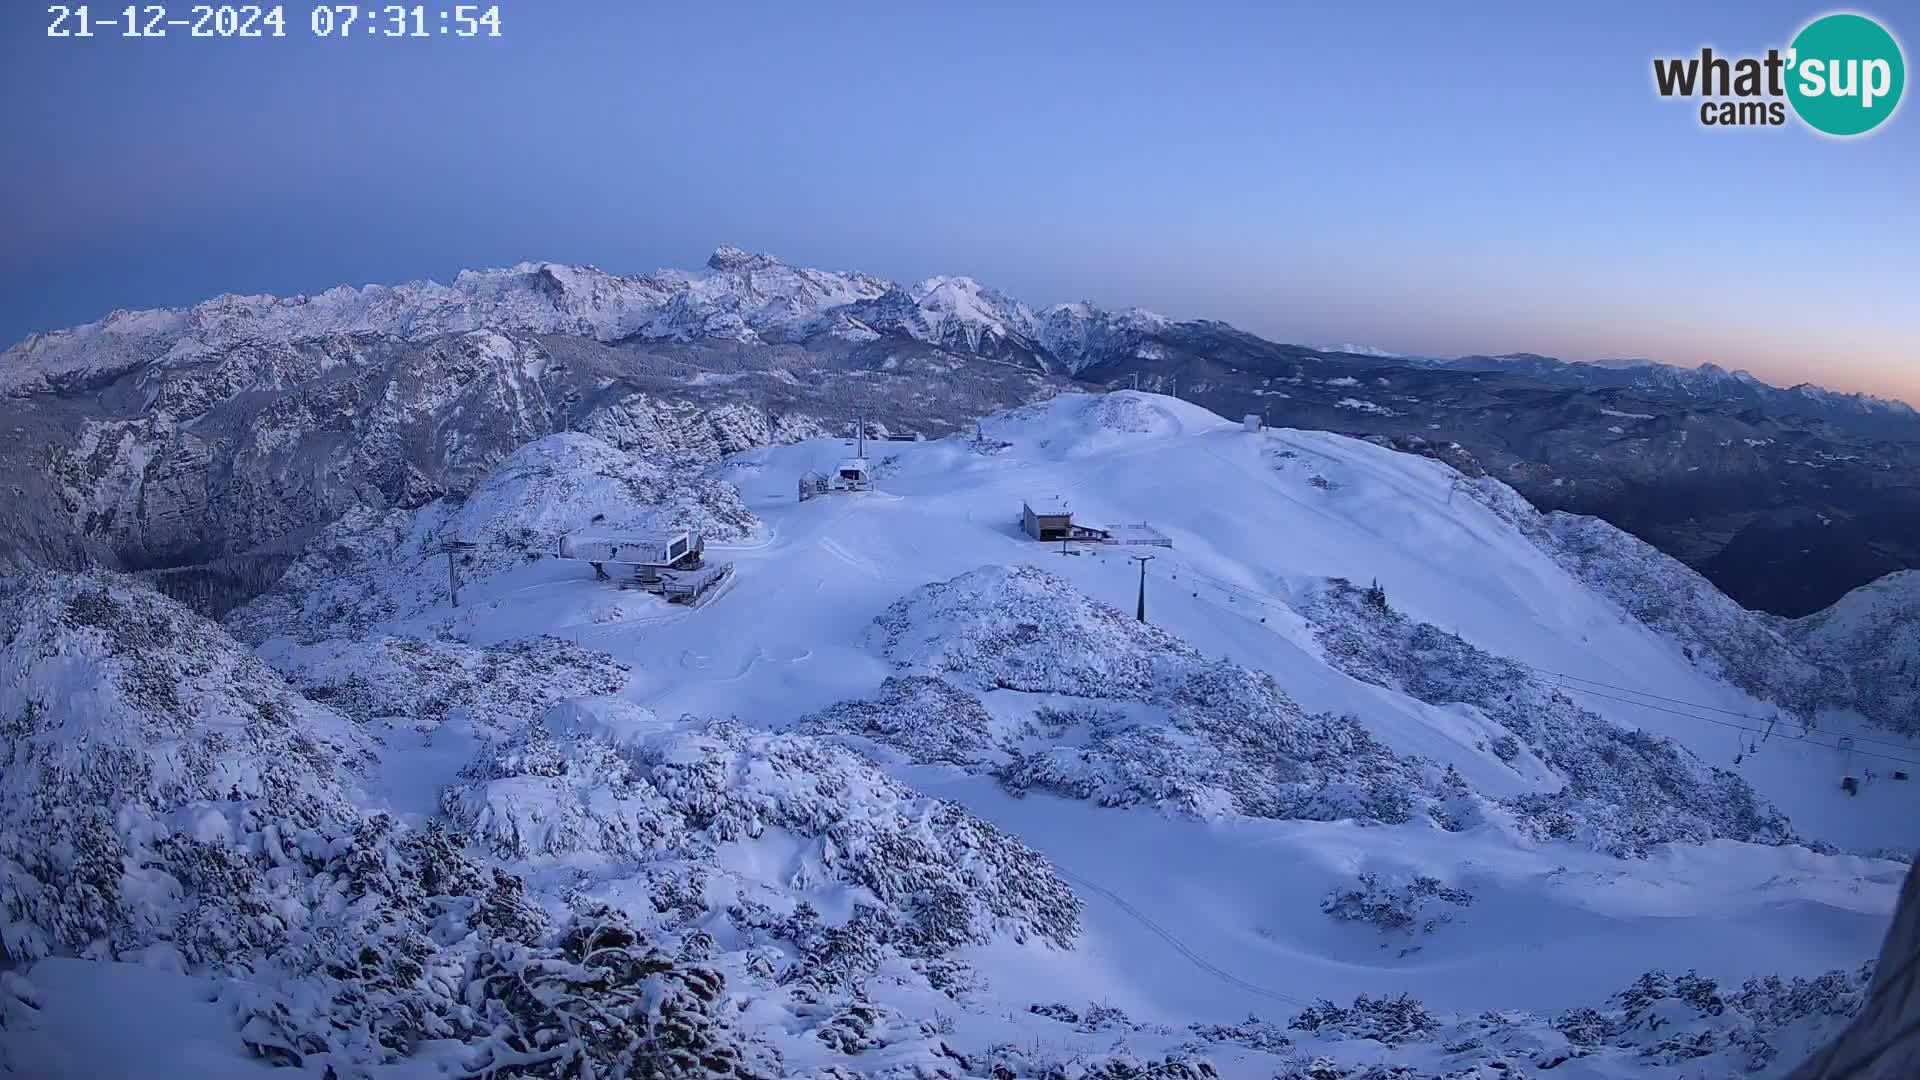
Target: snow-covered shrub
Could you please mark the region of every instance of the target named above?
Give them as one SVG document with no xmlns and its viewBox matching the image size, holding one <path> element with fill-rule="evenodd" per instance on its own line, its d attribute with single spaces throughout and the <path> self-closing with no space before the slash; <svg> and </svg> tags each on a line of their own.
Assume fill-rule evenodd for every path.
<svg viewBox="0 0 1920 1080">
<path fill-rule="evenodd" d="M 303 646 L 280 641 L 263 647 L 262 654 L 305 695 L 356 721 L 395 717 L 420 726 L 436 726 L 458 709 L 482 725 L 498 730 L 517 730 L 559 701 L 581 696 L 615 694 L 625 685 L 628 668 L 607 654 L 564 639 L 543 636 L 478 647 L 451 640 L 384 636 L 358 641 L 336 639 Z"/>
<path fill-rule="evenodd" d="M 616 746 L 591 737 L 555 736 L 546 726 L 533 723 L 466 768 L 468 783 L 450 788 L 443 794 L 443 809 L 499 858 L 523 860 L 587 852 L 628 859 L 640 859 L 665 848 L 670 834 L 679 824 L 672 808 L 645 779 L 641 769 Z"/>
<path fill-rule="evenodd" d="M 1181 1053 L 1146 1058 L 1125 1052 L 1103 1052 L 1056 1054 L 1013 1045 L 1000 1045 L 990 1049 L 982 1061 L 973 1063 L 981 1072 L 963 1074 L 969 1077 L 980 1075 L 992 1080 L 1218 1080 L 1223 1075 L 1209 1058 Z"/>
<path fill-rule="evenodd" d="M 1288 1051 L 1293 1045 L 1293 1041 L 1280 1026 L 1250 1014 L 1246 1020 L 1230 1025 L 1197 1023 L 1190 1025 L 1189 1029 L 1199 1044 L 1225 1044 L 1236 1045 L 1267 1053 L 1278 1054 Z"/>
<path fill-rule="evenodd" d="M 1205 817 L 1228 813 L 1262 817 L 1406 822 L 1439 794 L 1421 764 L 1395 756 L 1351 717 L 1306 714 L 1270 677 L 1225 660 L 1208 660 L 1176 636 L 1091 600 L 1066 581 L 1034 566 L 986 567 L 917 589 L 876 618 L 877 647 L 907 675 L 937 676 L 977 691 L 1006 690 L 1088 699 L 1067 709 L 1050 704 L 1035 712 L 1030 730 L 993 737 L 985 712 L 965 708 L 944 682 L 913 695 L 897 692 L 870 703 L 839 706 L 806 723 L 829 730 L 851 730 L 851 720 L 882 715 L 857 730 L 923 759 L 984 764 L 1013 793 L 1039 789 L 1111 805 L 1154 804 Z M 957 731 L 943 728 L 953 718 L 963 723 Z"/>
<path fill-rule="evenodd" d="M 1781 845 L 1795 841 L 1789 821 L 1736 774 L 1710 766 L 1671 739 L 1621 727 L 1584 708 L 1516 662 L 1490 654 L 1451 634 L 1365 602 L 1365 591 L 1342 579 L 1331 579 L 1306 610 L 1328 662 L 1358 679 L 1397 690 L 1433 705 L 1463 703 L 1474 706 L 1535 752 L 1566 785 L 1556 793 L 1521 796 L 1508 801 L 1521 823 L 1543 837 L 1573 841 L 1622 857 L 1644 857 L 1655 844 L 1722 838 Z"/>
<path fill-rule="evenodd" d="M 458 838 L 441 829 L 407 830 L 385 815 L 374 815 L 345 834 L 302 833 L 281 853 L 270 848 L 245 869 L 222 859 L 244 889 L 225 894 L 203 891 L 191 922 L 202 928 L 261 929 L 270 936 L 249 943 L 251 950 L 220 955 L 196 951 L 205 934 L 181 939 L 190 968 L 227 972 L 237 978 L 223 992 L 246 1044 L 258 1055 L 293 1065 L 320 1054 L 323 1060 L 356 1065 L 395 1060 L 412 1053 L 421 1038 L 465 1038 L 475 1031 L 460 998 L 473 953 L 491 941 L 526 944 L 545 934 L 546 918 L 526 897 L 521 880 L 472 861 Z M 274 853 L 291 860 L 285 867 L 274 863 Z"/>
<path fill-rule="evenodd" d="M 307 844 L 298 876 L 283 880 L 268 899 L 278 911 L 302 910 L 274 948 L 255 954 L 222 991 L 244 1043 L 258 1055 L 283 1064 L 361 1069 L 410 1057 L 426 1039 L 458 1043 L 469 1070 L 531 1077 L 676 1076 L 748 1079 L 776 1075 L 763 1053 L 734 1032 L 722 975 L 647 946 L 621 913 L 591 906 L 578 911 L 556 942 L 549 940 L 547 916 L 529 900 L 520 878 L 471 859 L 457 836 L 438 827 L 410 832 L 382 815 L 365 820 L 352 836 Z"/>
<path fill-rule="evenodd" d="M 648 947 L 624 917 L 608 908 L 579 914 L 554 949 L 497 946 L 479 956 L 463 999 L 488 1039 L 476 1048 L 475 1074 L 553 1078 L 623 1077 L 698 1080 L 769 1080 L 778 1074 L 778 1058 L 767 1048 L 749 1044 L 736 1029 L 727 1010 L 725 977 L 712 969 L 685 965 Z"/>
<path fill-rule="evenodd" d="M 875 619 L 882 653 L 904 670 L 929 673 L 952 673 L 978 689 L 1006 689 L 1120 700 L 1147 700 L 1157 687 L 1157 667 L 1180 661 L 1198 662 L 1198 652 L 1172 634 L 1090 599 L 1063 578 L 1029 565 L 983 568 L 915 590 Z"/>
<path fill-rule="evenodd" d="M 1826 1043 L 1862 1008 L 1874 967 L 1871 962 L 1855 973 L 1833 971 L 1814 979 L 1750 979 L 1734 993 L 1693 972 L 1675 977 L 1659 971 L 1647 973 L 1599 1007 L 1574 1008 L 1551 1019 L 1523 1011 L 1484 1012 L 1473 1016 L 1435 1014 L 1410 997 L 1373 999 L 1362 995 L 1348 1008 L 1324 1000 L 1296 1016 L 1288 1027 L 1299 1034 L 1297 1053 L 1275 1076 L 1298 1080 L 1490 1080 L 1547 1074 L 1579 1059 L 1573 1075 L 1731 1077 L 1775 1070 Z M 1338 1058 L 1316 1054 L 1318 1041 L 1374 1040 L 1381 1051 L 1344 1046 Z"/>
<path fill-rule="evenodd" d="M 1375 874 L 1363 873 L 1358 876 L 1356 886 L 1332 890 L 1322 902 L 1322 911 L 1335 919 L 1368 923 L 1376 927 L 1384 934 L 1429 934 L 1453 920 L 1457 911 L 1471 905 L 1475 897 L 1465 890 L 1449 887 L 1436 878 L 1422 875 L 1384 880 Z"/>
<path fill-rule="evenodd" d="M 1077 1032 L 1090 1033 L 1119 1029 L 1123 1030 L 1137 1027 L 1122 1009 L 1111 1005 L 1099 1003 L 1089 1003 L 1084 1011 L 1077 1011 L 1060 1002 L 1030 1004 L 1027 1012 L 1071 1025 Z"/>
<path fill-rule="evenodd" d="M 1430 1040 L 1442 1025 L 1419 1001 L 1408 996 L 1372 998 L 1360 993 L 1349 1007 L 1342 1007 L 1325 998 L 1298 1014 L 1288 1023 L 1291 1029 L 1308 1032 L 1320 1038 L 1373 1040 L 1388 1046 L 1398 1046 L 1406 1042 Z"/>
<path fill-rule="evenodd" d="M 461 580 L 469 585 L 553 554 L 564 534 L 585 528 L 642 533 L 685 527 L 712 541 L 729 542 L 757 535 L 761 526 L 729 481 L 659 465 L 577 432 L 551 435 L 520 447 L 465 496 L 449 495 L 413 510 L 361 507 L 347 512 L 313 539 L 275 587 L 228 614 L 224 621 L 233 634 L 255 645 L 278 636 L 304 643 L 363 635 L 379 623 L 416 617 L 447 600 L 448 574 L 443 546 L 450 539 L 478 545 L 453 556 Z"/>
<path fill-rule="evenodd" d="M 877 937 L 908 955 L 933 956 L 999 936 L 1037 937 L 1064 947 L 1077 935 L 1080 903 L 1039 854 L 952 803 L 924 797 L 898 784 L 860 755 L 804 735 L 750 732 L 729 721 L 661 721 L 647 710 L 617 701 L 565 703 L 470 766 L 466 782 L 446 792 L 443 808 L 505 858 L 534 859 L 582 853 L 628 860 L 714 864 L 719 846 L 753 843 L 774 832 L 799 845 L 785 888 L 802 890 L 835 882 L 858 886 L 899 926 Z"/>
<path fill-rule="evenodd" d="M 903 1040 L 924 1038 L 938 1034 L 937 1027 L 932 1021 L 909 1021 L 896 1009 L 869 1001 L 856 1000 L 825 1007 L 826 1018 L 811 1030 L 812 1036 L 838 1053 L 853 1056 L 883 1048 Z"/>
<path fill-rule="evenodd" d="M 216 978 L 239 1043 L 271 1061 L 354 1071 L 414 1054 L 424 1039 L 508 1049 L 482 1065 L 522 1068 L 520 1075 L 578 1076 L 547 1033 L 558 995 L 539 1005 L 542 1020 L 519 1015 L 489 973 L 502 970 L 511 986 L 540 999 L 544 987 L 563 984 L 592 1018 L 639 1004 L 625 1024 L 633 1030 L 590 1074 L 608 1076 L 610 1062 L 645 1063 L 659 1075 L 689 1075 L 687 1061 L 726 1065 L 741 1058 L 727 1049 L 716 979 L 692 967 L 647 959 L 644 984 L 627 963 L 608 968 L 601 953 L 542 946 L 549 922 L 516 875 L 474 859 L 464 838 L 437 825 L 417 830 L 361 808 L 356 770 L 370 754 L 355 724 L 291 691 L 272 670 L 210 623 L 171 601 L 112 575 L 40 575 L 0 586 L 0 796 L 0 948 L 9 964 L 57 953 L 138 959 Z M 745 1078 L 773 1073 L 721 1068 L 704 1075 Z M 583 1015 L 568 1030 L 587 1031 Z"/>
<path fill-rule="evenodd" d="M 848 994 L 861 995 L 867 980 L 889 959 L 900 954 L 901 947 L 911 948 L 895 910 L 872 903 L 854 902 L 850 915 L 838 924 L 827 923 L 809 900 L 799 900 L 784 916 L 757 900 L 741 897 L 727 908 L 727 920 L 749 945 L 767 945 L 792 954 L 791 964 L 767 972 L 769 977 L 799 990 L 802 997 L 809 1001 L 836 1000 Z"/>
<path fill-rule="evenodd" d="M 1855 972 L 1832 971 L 1812 979 L 1749 978 L 1736 992 L 1724 992 L 1715 981 L 1692 972 L 1676 976 L 1657 970 L 1643 974 L 1633 985 L 1611 997 L 1603 1008 L 1574 1009 L 1555 1019 L 1553 1025 L 1573 1046 L 1615 1048 L 1651 1065 L 1668 1066 L 1717 1055 L 1746 1073 L 1771 1066 L 1786 1044 L 1800 1055 L 1825 1041 L 1863 1008 L 1875 965 L 1871 960 Z"/>
<path fill-rule="evenodd" d="M 907 754 L 917 763 L 969 764 L 980 760 L 995 744 L 990 716 L 974 695 L 935 676 L 916 675 L 885 678 L 875 698 L 840 702 L 802 719 L 797 730 L 819 735 L 853 735 L 879 742 Z"/>
<path fill-rule="evenodd" d="M 44 573 L 0 583 L 0 862 L 0 949 L 20 959 L 94 947 L 109 950 L 141 947 L 166 936 L 191 886 L 168 878 L 168 844 L 192 840 L 218 845 L 236 844 L 235 833 L 271 826 L 282 831 L 351 829 L 357 769 L 370 760 L 370 746 L 350 722 L 292 692 L 271 669 L 208 621 L 130 580 L 109 575 Z"/>
<path fill-rule="evenodd" d="M 1351 818 L 1394 823 L 1410 820 L 1428 785 L 1419 767 L 1395 757 L 1352 718 L 1304 714 L 1264 676 L 1220 660 L 1170 692 L 1164 720 L 1144 720 L 1124 712 L 1094 713 L 1081 743 L 1014 752 L 993 774 L 1015 795 L 1038 789 L 1113 806 L 1162 805 L 1204 818 L 1226 813 L 1285 819 L 1336 820 Z M 1183 692 L 1215 677 L 1244 686 L 1244 696 L 1184 697 Z"/>
<path fill-rule="evenodd" d="M 1458 1073 L 1450 1071 L 1444 1078 L 1439 1074 L 1420 1070 L 1411 1065 L 1375 1063 L 1356 1065 L 1345 1064 L 1324 1056 L 1317 1056 L 1309 1059 L 1298 1061 L 1274 1076 L 1273 1080 L 1480 1080 L 1476 1073 Z M 1523 1080 L 1520 1076 L 1511 1080 Z"/>
</svg>

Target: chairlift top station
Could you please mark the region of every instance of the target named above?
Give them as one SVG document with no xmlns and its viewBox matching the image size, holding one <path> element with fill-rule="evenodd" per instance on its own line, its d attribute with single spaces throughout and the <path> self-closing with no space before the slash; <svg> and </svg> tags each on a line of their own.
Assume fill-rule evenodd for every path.
<svg viewBox="0 0 1920 1080">
<path fill-rule="evenodd" d="M 704 539 L 699 533 L 684 529 L 649 535 L 596 532 L 578 532 L 561 537 L 555 556 L 590 563 L 598 580 L 615 580 L 621 589 L 635 588 L 662 596 L 670 602 L 697 605 L 732 574 L 732 563 L 709 565 L 704 559 Z M 608 573 L 607 566 L 619 567 L 620 575 Z"/>
<path fill-rule="evenodd" d="M 1114 526 L 1096 526 L 1074 522 L 1072 510 L 1058 497 L 1024 499 L 1022 506 L 1021 528 L 1029 537 L 1044 542 L 1060 541 L 1137 546 L 1172 547 L 1171 539 L 1144 522 Z"/>
<path fill-rule="evenodd" d="M 824 494 L 868 491 L 873 489 L 872 467 L 864 452 L 868 429 L 864 421 L 855 421 L 856 454 L 841 461 L 829 475 L 810 470 L 803 473 L 798 482 L 798 499 L 803 502 Z M 888 435 L 889 441 L 921 441 L 918 435 Z"/>
<path fill-rule="evenodd" d="M 691 568 L 687 563 L 699 563 L 704 550 L 703 539 L 697 534 L 684 529 L 655 535 L 646 535 L 582 532 L 567 535 L 561 539 L 557 555 L 562 558 L 660 569 Z"/>
</svg>

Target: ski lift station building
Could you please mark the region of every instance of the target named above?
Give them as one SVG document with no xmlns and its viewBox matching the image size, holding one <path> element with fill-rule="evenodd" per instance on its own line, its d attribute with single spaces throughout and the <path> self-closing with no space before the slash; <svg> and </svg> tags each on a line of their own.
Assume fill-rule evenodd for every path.
<svg viewBox="0 0 1920 1080">
<path fill-rule="evenodd" d="M 1143 522 L 1136 524 L 1103 527 L 1074 522 L 1071 510 L 1058 499 L 1030 499 L 1022 503 L 1022 529 L 1033 539 L 1043 541 L 1066 541 L 1143 546 L 1173 547 L 1172 542 L 1167 536 Z"/>
<path fill-rule="evenodd" d="M 839 493 L 871 490 L 873 486 L 870 463 L 863 457 L 846 458 L 829 474 L 808 471 L 799 478 L 798 495 L 801 501 L 830 493 Z"/>
<path fill-rule="evenodd" d="M 704 558 L 704 542 L 699 533 L 681 530 L 654 535 L 580 533 L 562 537 L 557 556 L 590 563 L 597 579 L 616 581 L 622 589 L 635 588 L 662 596 L 672 603 L 697 605 L 731 575 L 732 564 L 708 565 Z M 607 566 L 615 566 L 623 576 L 608 573 Z"/>
<path fill-rule="evenodd" d="M 1073 531 L 1071 510 L 1058 500 L 1036 499 L 1023 502 L 1023 528 L 1034 539 L 1045 541 L 1070 539 Z"/>
<path fill-rule="evenodd" d="M 1034 499 L 1023 502 L 1022 522 L 1024 531 L 1036 540 L 1047 541 L 1067 541 L 1104 542 L 1111 537 L 1109 530 L 1072 522 L 1072 511 L 1057 499 Z"/>
<path fill-rule="evenodd" d="M 704 544 L 700 535 L 684 530 L 655 535 L 602 534 L 584 533 L 567 535 L 561 539 L 558 556 L 598 564 L 608 563 L 657 569 L 696 569 L 702 562 Z"/>
<path fill-rule="evenodd" d="M 862 456 L 845 459 L 837 467 L 831 479 L 831 485 L 835 490 L 854 491 L 869 490 L 872 486 L 870 463 Z"/>
</svg>

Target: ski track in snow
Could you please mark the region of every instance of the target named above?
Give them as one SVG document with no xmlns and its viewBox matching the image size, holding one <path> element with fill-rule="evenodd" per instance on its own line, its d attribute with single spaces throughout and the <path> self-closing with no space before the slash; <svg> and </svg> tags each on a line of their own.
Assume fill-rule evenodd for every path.
<svg viewBox="0 0 1920 1080">
<path fill-rule="evenodd" d="M 1118 894 L 1067 870 L 1056 863 L 1056 871 L 1061 878 L 1105 899 L 1142 926 L 1170 945 L 1199 969 L 1230 985 L 1261 997 L 1300 1007 L 1306 1007 L 1313 1002 L 1248 982 L 1202 957 L 1171 932 L 1139 910 Z"/>
</svg>

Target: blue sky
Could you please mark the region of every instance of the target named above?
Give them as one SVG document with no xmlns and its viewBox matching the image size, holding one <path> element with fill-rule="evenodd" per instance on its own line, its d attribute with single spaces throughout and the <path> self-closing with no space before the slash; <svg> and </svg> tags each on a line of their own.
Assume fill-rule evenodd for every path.
<svg viewBox="0 0 1920 1080">
<path fill-rule="evenodd" d="M 1762 52 L 1829 7 L 1770 3 L 1602 5 L 1268 4 L 717 4 L 508 0 L 501 41 L 313 40 L 304 29 L 312 3 L 290 4 L 286 41 L 49 40 L 41 4 L 5 5 L 0 124 L 0 340 L 96 318 L 115 308 L 183 304 L 222 292 L 313 292 L 334 284 L 450 277 L 460 268 L 548 258 L 628 271 L 699 264 L 716 244 L 735 243 L 799 262 L 908 278 L 967 273 L 1038 304 L 1077 299 L 1227 320 L 1281 341 L 1367 343 L 1427 353 L 1527 350 L 1584 359 L 1624 355 L 1748 368 L 1777 382 L 1811 381 L 1920 399 L 1920 114 L 1909 104 L 1875 135 L 1841 143 L 1799 128 L 1703 129 L 1690 103 L 1656 98 L 1649 69 L 1653 56 Z M 1867 7 L 1907 43 L 1920 39 L 1920 12 Z"/>
</svg>

